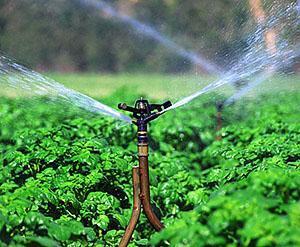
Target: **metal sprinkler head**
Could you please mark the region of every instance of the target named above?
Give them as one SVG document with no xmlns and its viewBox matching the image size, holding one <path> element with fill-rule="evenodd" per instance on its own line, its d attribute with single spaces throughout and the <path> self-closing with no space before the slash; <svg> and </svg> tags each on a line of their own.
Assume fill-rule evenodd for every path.
<svg viewBox="0 0 300 247">
<path fill-rule="evenodd" d="M 225 104 L 225 103 L 223 100 L 221 101 L 216 102 L 216 107 L 217 111 L 216 116 L 216 132 L 218 132 L 222 129 L 223 123 L 223 111 Z M 216 137 L 216 140 L 219 141 L 222 139 L 222 136 L 218 134 Z"/>
<path fill-rule="evenodd" d="M 132 118 L 133 116 L 133 123 L 137 125 L 137 126 L 146 125 L 151 121 L 155 119 L 164 113 L 164 110 L 172 106 L 172 103 L 169 101 L 164 102 L 166 103 L 160 104 L 151 104 L 146 100 L 142 98 L 141 98 L 135 102 L 135 106 L 133 107 L 129 106 L 125 103 L 120 103 L 118 106 L 119 109 L 133 113 Z"/>
<path fill-rule="evenodd" d="M 217 112 L 219 112 L 223 111 L 225 105 L 225 101 L 224 100 L 220 100 L 216 102 L 216 106 Z"/>
<path fill-rule="evenodd" d="M 121 241 L 118 247 L 126 247 L 131 239 L 134 230 L 138 222 L 142 208 L 152 226 L 159 232 L 164 227 L 158 217 L 153 210 L 151 205 L 150 194 L 149 169 L 148 158 L 149 153 L 148 152 L 149 147 L 148 141 L 147 124 L 164 113 L 166 109 L 173 105 L 168 101 L 162 104 L 150 104 L 146 99 L 141 98 L 136 101 L 134 107 L 129 106 L 125 103 L 120 103 L 118 106 L 119 109 L 133 113 L 133 123 L 137 125 L 138 128 L 137 137 L 138 157 L 139 165 L 133 168 L 133 204 L 132 215 Z"/>
</svg>

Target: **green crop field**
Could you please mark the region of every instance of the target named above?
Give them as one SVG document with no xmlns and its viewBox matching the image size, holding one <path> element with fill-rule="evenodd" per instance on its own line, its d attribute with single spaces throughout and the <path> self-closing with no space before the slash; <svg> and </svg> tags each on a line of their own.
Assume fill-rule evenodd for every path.
<svg viewBox="0 0 300 247">
<path fill-rule="evenodd" d="M 143 214 L 135 232 L 130 246 L 291 246 L 300 246 L 300 104 L 299 76 L 277 78 L 265 84 L 256 97 L 249 97 L 223 110 L 223 128 L 216 133 L 216 99 L 227 97 L 231 89 L 225 89 L 226 95 L 214 92 L 201 97 L 185 107 L 169 112 L 150 125 L 150 178 L 153 207 L 166 227 L 163 231 L 155 233 Z M 66 104 L 57 104 L 45 98 L 17 98 L 12 94 L 0 96 L 0 246 L 117 246 L 123 234 L 131 214 L 132 195 L 131 168 L 136 165 L 136 127 L 117 122 L 111 118 L 89 113 Z M 115 108 L 117 103 L 125 101 L 131 103 L 142 94 L 154 100 L 179 97 L 199 86 L 198 81 L 209 81 L 213 79 L 184 75 L 180 76 L 144 75 L 88 75 L 72 74 L 68 75 L 52 74 L 50 76 L 70 87 L 97 98 Z M 215 140 L 220 135 L 223 139 Z"/>
</svg>

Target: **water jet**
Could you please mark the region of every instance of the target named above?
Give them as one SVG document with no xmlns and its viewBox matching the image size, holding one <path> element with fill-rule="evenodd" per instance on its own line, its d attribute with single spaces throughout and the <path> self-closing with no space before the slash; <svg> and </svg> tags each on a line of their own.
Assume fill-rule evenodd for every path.
<svg viewBox="0 0 300 247">
<path fill-rule="evenodd" d="M 125 111 L 131 112 L 133 118 L 132 122 L 137 126 L 137 137 L 138 157 L 139 165 L 134 167 L 132 171 L 133 179 L 133 204 L 132 215 L 123 237 L 120 243 L 119 247 L 126 247 L 131 239 L 134 230 L 138 222 L 141 211 L 141 207 L 143 207 L 144 212 L 152 226 L 159 232 L 164 226 L 154 212 L 151 206 L 149 177 L 148 150 L 148 124 L 164 113 L 167 108 L 171 107 L 172 104 L 169 100 L 162 104 L 150 104 L 147 100 L 140 98 L 142 99 L 137 100 L 134 107 L 129 106 L 125 103 L 119 103 L 118 108 Z"/>
<path fill-rule="evenodd" d="M 79 0 L 79 2 L 86 6 L 98 9 L 107 17 L 111 18 L 127 25 L 137 32 L 139 34 L 143 36 L 151 39 L 162 45 L 179 56 L 185 59 L 193 64 L 201 67 L 205 71 L 210 74 L 217 75 L 221 75 L 224 70 L 214 63 L 210 61 L 204 56 L 194 51 L 186 49 L 175 42 L 165 35 L 161 33 L 153 27 L 134 18 L 121 12 L 115 8 L 111 5 L 104 1 L 94 0 Z"/>
<path fill-rule="evenodd" d="M 44 96 L 57 102 L 70 104 L 86 110 L 93 113 L 106 115 L 122 121 L 131 124 L 131 119 L 112 108 L 86 95 L 66 87 L 58 82 L 39 73 L 24 66 L 5 56 L 0 54 L 0 84 L 2 88 L 13 90 L 22 95 L 31 97 L 38 96 Z"/>
</svg>

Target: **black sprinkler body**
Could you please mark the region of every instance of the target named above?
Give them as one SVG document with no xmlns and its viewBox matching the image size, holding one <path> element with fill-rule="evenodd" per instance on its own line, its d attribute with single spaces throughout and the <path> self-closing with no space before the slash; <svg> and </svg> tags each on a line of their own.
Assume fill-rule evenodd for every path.
<svg viewBox="0 0 300 247">
<path fill-rule="evenodd" d="M 126 247 L 131 239 L 134 230 L 138 222 L 142 208 L 152 226 L 159 232 L 164 227 L 160 220 L 153 210 L 151 204 L 150 194 L 149 171 L 148 156 L 149 156 L 147 124 L 161 115 L 172 105 L 170 101 L 168 101 L 162 104 L 149 104 L 148 100 L 141 99 L 137 100 L 134 107 L 129 106 L 123 102 L 118 105 L 119 109 L 133 113 L 133 118 L 132 122 L 138 127 L 137 139 L 138 155 L 138 166 L 133 167 L 132 173 L 133 177 L 133 206 L 131 218 L 121 241 L 118 247 Z"/>
<path fill-rule="evenodd" d="M 133 107 L 129 106 L 125 103 L 120 103 L 118 106 L 119 109 L 133 113 L 133 123 L 138 126 L 139 130 L 143 130 L 144 127 L 145 128 L 147 129 L 147 124 L 151 121 L 155 119 L 164 113 L 164 110 L 172 106 L 172 103 L 169 101 L 164 102 L 166 103 L 160 104 L 151 104 L 146 100 L 142 98 L 135 102 L 135 106 Z"/>
<path fill-rule="evenodd" d="M 223 101 L 219 101 L 217 102 L 216 103 L 216 108 L 217 112 L 216 119 L 216 130 L 217 134 L 222 128 L 223 124 L 223 111 L 225 104 L 225 102 Z M 220 141 L 222 138 L 222 136 L 218 134 L 216 137 L 216 140 Z"/>
<path fill-rule="evenodd" d="M 225 103 L 223 100 L 222 101 L 218 101 L 216 102 L 216 106 L 217 112 L 219 112 L 223 111 Z"/>
</svg>

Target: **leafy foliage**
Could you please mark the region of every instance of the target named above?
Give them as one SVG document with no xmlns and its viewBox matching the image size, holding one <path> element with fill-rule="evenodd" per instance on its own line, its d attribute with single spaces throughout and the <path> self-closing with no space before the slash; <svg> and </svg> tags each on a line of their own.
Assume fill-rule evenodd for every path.
<svg viewBox="0 0 300 247">
<path fill-rule="evenodd" d="M 151 146 L 150 166 L 153 207 L 167 227 L 161 233 L 155 233 L 143 215 L 130 246 L 208 246 L 228 245 L 237 246 L 296 246 L 300 244 L 299 220 L 300 178 L 299 166 L 300 162 L 300 125 L 296 120 L 299 115 L 299 94 L 294 93 L 293 97 L 277 96 L 265 96 L 258 102 L 239 105 L 226 109 L 224 113 L 224 127 L 220 132 L 223 140 L 215 142 L 215 105 L 207 99 L 197 102 L 186 111 L 178 110 L 169 113 L 150 126 Z M 86 114 L 78 114 L 72 110 L 63 112 L 42 99 L 38 104 L 25 99 L 19 100 L 0 99 L 0 115 L 1 119 L 0 146 L 1 153 L 0 164 L 0 245 L 71 246 L 117 246 L 131 215 L 131 167 L 136 164 L 135 155 L 134 130 L 133 126 L 120 126 L 110 119 Z"/>
</svg>

